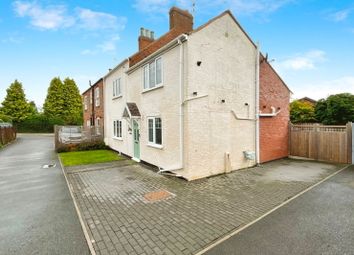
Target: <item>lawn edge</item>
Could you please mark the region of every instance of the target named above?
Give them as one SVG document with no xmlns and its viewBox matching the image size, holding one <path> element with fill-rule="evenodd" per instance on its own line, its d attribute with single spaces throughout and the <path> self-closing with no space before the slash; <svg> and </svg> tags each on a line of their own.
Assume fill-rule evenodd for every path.
<svg viewBox="0 0 354 255">
<path fill-rule="evenodd" d="M 256 223 L 265 217 L 289 203 L 293 200 L 299 197 L 305 193 L 311 190 L 334 176 L 338 174 L 346 169 L 352 165 L 346 165 L 335 172 L 329 175 L 323 179 L 303 190 L 297 194 L 285 201 L 275 207 L 254 220 L 243 226 L 239 228 L 237 228 L 225 235 L 213 241 L 205 247 L 193 255 L 201 255 L 205 253 L 223 242 L 235 235 L 246 229 L 252 225 Z"/>
<path fill-rule="evenodd" d="M 91 255 L 96 255 L 96 253 L 93 247 L 88 231 L 85 223 L 80 212 L 79 208 L 70 185 L 61 160 L 58 154 L 57 153 L 57 157 L 59 161 L 62 172 L 65 178 L 68 189 L 74 204 L 75 209 L 79 219 L 82 229 L 84 233 L 85 238 L 89 248 Z"/>
</svg>

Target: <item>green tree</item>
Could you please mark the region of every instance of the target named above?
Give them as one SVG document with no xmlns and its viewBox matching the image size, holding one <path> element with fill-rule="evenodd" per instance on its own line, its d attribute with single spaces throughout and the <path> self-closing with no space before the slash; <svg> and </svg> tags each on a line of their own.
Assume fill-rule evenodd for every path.
<svg viewBox="0 0 354 255">
<path fill-rule="evenodd" d="M 44 114 L 49 117 L 62 117 L 64 113 L 64 99 L 65 101 L 64 92 L 64 86 L 62 82 L 59 77 L 56 77 L 51 80 L 49 87 L 47 91 L 47 95 L 43 107 Z"/>
<path fill-rule="evenodd" d="M 322 99 L 317 102 L 315 109 L 315 113 L 317 118 L 321 123 L 329 125 L 343 125 L 349 122 L 354 122 L 354 95 L 347 93 L 340 93 L 342 94 L 331 95 L 326 99 Z"/>
<path fill-rule="evenodd" d="M 77 125 L 81 125 L 82 123 L 82 98 L 79 90 L 74 80 L 69 78 L 67 78 L 63 81 L 64 89 L 64 99 L 65 97 L 64 104 L 64 119 L 67 124 Z"/>
<path fill-rule="evenodd" d="M 2 103 L 1 113 L 10 117 L 13 121 L 13 122 L 17 123 L 22 121 L 28 117 L 33 114 L 32 109 L 26 98 L 22 85 L 19 81 L 15 80 L 9 87 L 7 90 L 7 94 L 3 102 Z"/>
<path fill-rule="evenodd" d="M 78 87 L 73 79 L 67 78 L 62 82 L 59 77 L 52 78 L 52 80 L 48 89 L 47 97 L 46 98 L 43 109 L 44 110 L 44 114 L 50 118 L 62 119 L 65 124 L 77 125 L 82 123 L 82 107 L 81 96 Z"/>
<path fill-rule="evenodd" d="M 302 102 L 298 100 L 294 100 L 290 105 L 290 119 L 292 123 L 307 123 L 316 122 L 314 106 L 306 102 Z"/>
<path fill-rule="evenodd" d="M 34 101 L 30 101 L 29 104 L 31 108 L 31 111 L 33 115 L 38 114 L 38 110 L 36 105 Z"/>
</svg>

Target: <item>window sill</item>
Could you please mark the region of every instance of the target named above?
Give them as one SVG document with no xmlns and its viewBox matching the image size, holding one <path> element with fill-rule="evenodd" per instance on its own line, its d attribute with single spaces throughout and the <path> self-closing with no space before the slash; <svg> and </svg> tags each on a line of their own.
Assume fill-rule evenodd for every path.
<svg viewBox="0 0 354 255">
<path fill-rule="evenodd" d="M 152 147 L 158 149 L 163 149 L 163 145 L 154 144 L 150 143 L 148 143 L 147 146 Z"/>
<path fill-rule="evenodd" d="M 115 140 L 123 141 L 123 139 L 118 137 L 113 137 L 114 141 Z"/>
<path fill-rule="evenodd" d="M 152 88 L 143 89 L 142 93 L 144 93 L 154 90 L 158 89 L 163 87 L 163 84 L 161 84 Z"/>
<path fill-rule="evenodd" d="M 112 100 L 114 100 L 122 97 L 122 95 L 120 95 L 113 97 Z"/>
</svg>

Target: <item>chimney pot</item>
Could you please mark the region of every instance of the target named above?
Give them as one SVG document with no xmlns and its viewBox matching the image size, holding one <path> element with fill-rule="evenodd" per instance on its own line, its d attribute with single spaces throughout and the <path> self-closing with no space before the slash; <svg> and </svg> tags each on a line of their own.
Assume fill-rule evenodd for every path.
<svg viewBox="0 0 354 255">
<path fill-rule="evenodd" d="M 154 32 L 149 30 L 142 27 L 140 30 L 140 35 L 138 39 L 139 51 L 146 47 L 154 41 Z"/>
</svg>

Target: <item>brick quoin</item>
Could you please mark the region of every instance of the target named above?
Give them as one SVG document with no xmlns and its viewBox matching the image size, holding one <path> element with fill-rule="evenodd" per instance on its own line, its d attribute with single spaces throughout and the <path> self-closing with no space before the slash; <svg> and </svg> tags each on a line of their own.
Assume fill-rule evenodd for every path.
<svg viewBox="0 0 354 255">
<path fill-rule="evenodd" d="M 288 142 L 289 138 L 289 109 L 290 91 L 286 85 L 264 57 L 261 57 L 260 61 L 260 102 L 259 106 L 262 113 L 272 113 L 271 106 L 275 107 L 277 112 L 280 108 L 280 113 L 274 117 L 260 117 L 260 162 L 262 163 L 286 157 L 288 156 L 289 148 Z"/>
</svg>

